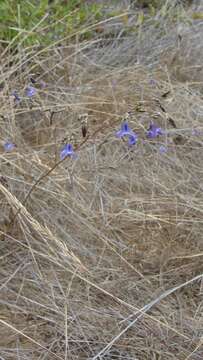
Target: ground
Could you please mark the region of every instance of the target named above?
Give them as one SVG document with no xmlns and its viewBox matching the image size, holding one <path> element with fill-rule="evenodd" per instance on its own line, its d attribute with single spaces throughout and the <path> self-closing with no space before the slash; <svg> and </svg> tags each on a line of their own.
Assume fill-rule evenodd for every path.
<svg viewBox="0 0 203 360">
<path fill-rule="evenodd" d="M 203 7 L 201 1 L 183 2 L 173 0 L 146 6 L 131 1 L 103 2 L 101 18 L 87 21 L 64 37 L 57 34 L 48 45 L 18 43 L 16 48 L 12 48 L 12 40 L 1 45 L 0 76 L 0 118 L 1 144 L 0 211 L 0 360 L 55 360 L 87 360 L 136 360 L 203 359 L 203 318 L 202 314 L 203 238 L 203 125 L 203 69 L 202 65 L 203 47 Z M 128 135 L 120 138 L 116 135 L 125 120 L 137 138 L 136 144 L 128 146 Z M 149 138 L 147 131 L 152 122 L 163 131 L 161 135 Z M 73 154 L 62 159 L 60 155 L 64 145 L 70 143 L 73 147 Z M 43 21 L 32 31 L 42 31 Z"/>
</svg>

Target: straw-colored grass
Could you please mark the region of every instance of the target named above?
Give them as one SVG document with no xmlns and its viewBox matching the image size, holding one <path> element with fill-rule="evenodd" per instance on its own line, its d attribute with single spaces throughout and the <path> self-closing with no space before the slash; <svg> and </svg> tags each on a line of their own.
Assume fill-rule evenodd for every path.
<svg viewBox="0 0 203 360">
<path fill-rule="evenodd" d="M 203 70 L 202 66 L 203 42 L 202 3 L 194 1 L 192 5 L 178 5 L 178 1 L 168 1 L 154 16 L 142 22 L 138 17 L 139 10 L 122 0 L 114 16 L 91 26 L 92 38 L 88 40 L 79 40 L 85 29 L 79 29 L 76 34 L 45 47 L 20 48 L 14 54 L 9 47 L 1 49 L 0 79 L 5 84 L 0 93 L 1 167 L 0 192 L 0 360 L 86 359 L 97 360 L 158 360 L 180 359 L 201 360 L 203 356 L 202 278 L 203 274 L 203 167 L 203 126 Z M 138 143 L 130 149 L 126 142 L 116 138 L 115 134 L 127 112 L 129 124 L 139 137 Z M 31 76 L 37 79 L 37 94 L 31 99 L 24 97 L 18 105 L 11 94 L 14 89 L 22 96 Z M 151 120 L 161 126 L 168 134 L 153 140 L 147 139 L 145 134 Z M 63 143 L 70 141 L 74 144 L 77 159 L 60 160 L 59 155 Z M 88 114 L 88 137 L 83 138 L 81 128 L 83 115 Z M 2 145 L 8 140 L 17 144 L 13 151 L 5 152 Z M 166 146 L 167 152 L 159 153 L 160 145 Z M 200 15 L 194 21 L 194 13 Z"/>
</svg>

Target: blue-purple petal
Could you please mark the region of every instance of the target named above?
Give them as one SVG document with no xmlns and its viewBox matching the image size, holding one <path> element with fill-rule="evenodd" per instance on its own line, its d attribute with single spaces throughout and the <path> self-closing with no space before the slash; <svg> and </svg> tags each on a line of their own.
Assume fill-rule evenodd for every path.
<svg viewBox="0 0 203 360">
<path fill-rule="evenodd" d="M 122 130 L 118 130 L 120 131 L 116 132 L 116 136 L 119 138 L 121 138 L 125 135 L 123 135 L 123 131 Z"/>
<path fill-rule="evenodd" d="M 129 126 L 127 122 L 128 121 L 124 121 L 121 125 L 121 129 L 115 133 L 118 138 L 122 138 L 126 136 L 128 137 L 128 142 L 129 146 L 136 144 L 137 140 L 137 136 L 134 132 Z"/>
<path fill-rule="evenodd" d="M 35 95 L 37 91 L 36 88 L 35 88 L 32 86 L 28 86 L 26 90 L 26 96 L 31 97 Z"/>
<path fill-rule="evenodd" d="M 151 139 L 154 138 L 155 138 L 160 135 L 163 135 L 164 133 L 162 129 L 155 124 L 153 123 L 151 123 L 148 130 L 147 131 L 147 137 Z"/>
<path fill-rule="evenodd" d="M 12 151 L 15 147 L 16 145 L 14 143 L 10 142 L 8 142 L 4 143 L 3 147 L 4 145 L 4 150 L 8 152 Z"/>
<path fill-rule="evenodd" d="M 132 131 L 129 126 L 127 122 L 128 121 L 126 121 L 122 123 L 121 127 L 121 131 L 125 132 L 123 133 L 128 133 Z"/>
<path fill-rule="evenodd" d="M 129 136 L 134 134 L 133 130 L 130 128 L 127 122 L 128 121 L 126 121 L 121 124 L 121 128 L 117 133 L 116 131 L 116 136 L 120 138 L 124 137 L 125 136 Z"/>
<path fill-rule="evenodd" d="M 65 144 L 60 153 L 60 157 L 62 161 L 64 159 L 69 156 L 70 156 L 74 158 L 75 158 L 75 152 L 74 152 L 72 144 Z"/>
<path fill-rule="evenodd" d="M 162 144 L 159 148 L 159 152 L 162 154 L 166 153 L 167 151 L 167 147 L 163 145 Z"/>
<path fill-rule="evenodd" d="M 135 145 L 137 141 L 137 136 L 134 132 L 134 134 L 130 135 L 129 136 L 128 142 L 129 146 Z"/>
</svg>

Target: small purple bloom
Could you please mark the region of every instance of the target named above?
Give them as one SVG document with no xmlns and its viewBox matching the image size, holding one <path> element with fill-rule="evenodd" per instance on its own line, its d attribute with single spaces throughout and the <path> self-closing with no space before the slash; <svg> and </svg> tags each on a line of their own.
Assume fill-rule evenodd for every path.
<svg viewBox="0 0 203 360">
<path fill-rule="evenodd" d="M 150 85 L 155 86 L 157 84 L 156 80 L 152 79 L 150 79 L 149 82 Z"/>
<path fill-rule="evenodd" d="M 200 130 L 196 129 L 194 129 L 193 128 L 192 133 L 193 136 L 197 136 L 201 135 L 201 134 Z"/>
<path fill-rule="evenodd" d="M 135 145 L 137 141 L 138 138 L 136 134 L 135 133 L 131 135 L 129 135 L 129 139 L 128 142 L 129 146 Z"/>
<path fill-rule="evenodd" d="M 69 157 L 76 158 L 76 155 L 73 149 L 73 148 L 72 144 L 65 144 L 62 149 L 60 153 L 60 156 L 61 160 L 62 160 L 69 156 Z"/>
<path fill-rule="evenodd" d="M 40 83 L 39 83 L 41 88 L 45 88 L 46 87 L 46 83 L 42 80 L 41 79 Z"/>
<path fill-rule="evenodd" d="M 4 150 L 8 152 L 12 151 L 15 147 L 16 145 L 10 142 L 8 142 L 4 143 L 3 147 L 4 145 Z"/>
<path fill-rule="evenodd" d="M 148 130 L 147 131 L 147 137 L 151 139 L 154 138 L 155 138 L 160 135 L 164 135 L 162 134 L 164 133 L 162 129 L 155 124 L 151 122 Z"/>
<path fill-rule="evenodd" d="M 163 145 L 162 144 L 159 148 L 159 152 L 162 154 L 166 153 L 167 151 L 167 147 Z"/>
<path fill-rule="evenodd" d="M 121 128 L 116 134 L 117 137 L 121 138 L 127 135 L 127 136 L 132 135 L 134 134 L 132 130 L 129 126 L 126 120 L 125 123 L 124 121 L 121 125 Z"/>
<path fill-rule="evenodd" d="M 15 102 L 19 103 L 21 99 L 20 98 L 16 90 L 14 90 L 11 95 L 15 97 L 14 98 Z"/>
<path fill-rule="evenodd" d="M 37 90 L 35 90 L 37 89 L 32 86 L 28 86 L 26 89 L 26 96 L 31 97 L 35 95 Z"/>
<path fill-rule="evenodd" d="M 137 136 L 134 132 L 129 126 L 127 122 L 128 121 L 124 121 L 121 125 L 121 129 L 117 132 L 116 131 L 116 136 L 119 138 L 124 138 L 122 137 L 127 136 L 128 138 L 128 143 L 130 146 L 136 144 L 137 140 Z"/>
</svg>

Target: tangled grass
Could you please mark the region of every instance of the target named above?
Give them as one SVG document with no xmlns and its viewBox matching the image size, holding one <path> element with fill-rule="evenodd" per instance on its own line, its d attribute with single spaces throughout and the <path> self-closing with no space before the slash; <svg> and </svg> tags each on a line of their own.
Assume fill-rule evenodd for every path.
<svg viewBox="0 0 203 360">
<path fill-rule="evenodd" d="M 127 360 L 160 359 L 201 360 L 203 356 L 202 276 L 203 236 L 203 188 L 202 149 L 203 85 L 202 54 L 203 25 L 201 3 L 195 2 L 189 6 L 178 5 L 178 1 L 168 2 L 152 17 L 143 22 L 138 15 L 139 10 L 122 1 L 119 5 L 116 14 L 90 26 L 93 34 L 91 39 L 80 39 L 84 27 L 69 37 L 42 48 L 35 46 L 24 48 L 19 44 L 18 51 L 13 52 L 11 45 L 1 49 L 1 88 L 0 97 L 1 161 L 0 196 L 1 211 L 0 228 L 0 360 L 55 359 Z M 127 111 L 129 115 L 129 124 L 139 137 L 137 145 L 129 148 L 126 142 L 116 138 L 115 134 Z M 151 119 L 166 131 L 166 135 L 152 140 L 146 138 L 145 134 Z M 60 160 L 59 155 L 63 143 L 72 141 L 78 158 Z M 34 78 L 37 92 L 31 99 L 25 96 L 25 89 L 30 83 L 30 77 Z M 12 141 L 16 146 L 11 152 L 5 152 L 3 148 L 4 141 Z M 83 138 L 81 118 L 88 117 L 87 135 Z M 12 93 L 15 89 L 22 100 L 17 103 Z M 160 146 L 164 146 L 167 151 L 160 154 Z"/>
</svg>

